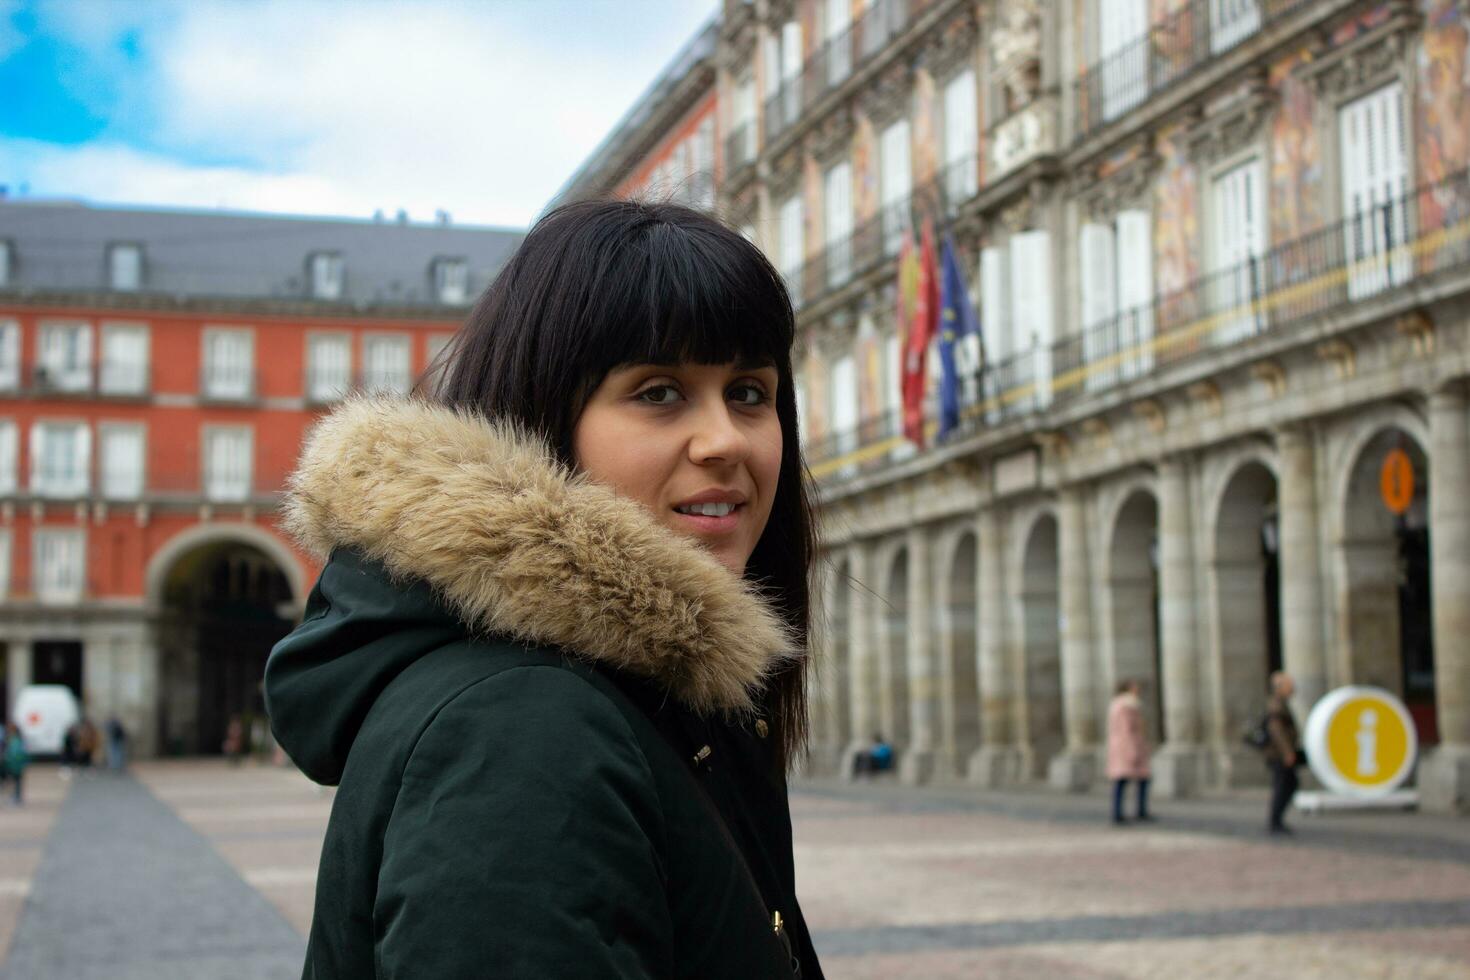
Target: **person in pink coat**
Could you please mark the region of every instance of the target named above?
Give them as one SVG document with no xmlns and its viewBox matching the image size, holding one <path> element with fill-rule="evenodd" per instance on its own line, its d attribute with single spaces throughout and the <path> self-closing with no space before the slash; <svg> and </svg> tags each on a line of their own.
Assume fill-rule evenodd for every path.
<svg viewBox="0 0 1470 980">
<path fill-rule="evenodd" d="M 1151 822 L 1154 818 L 1149 814 L 1147 800 L 1150 777 L 1150 749 L 1142 707 L 1140 681 L 1126 678 L 1119 683 L 1108 713 L 1107 777 L 1113 781 L 1112 823 L 1123 826 L 1127 821 L 1123 814 L 1123 803 L 1128 781 L 1137 781 L 1137 821 Z"/>
</svg>

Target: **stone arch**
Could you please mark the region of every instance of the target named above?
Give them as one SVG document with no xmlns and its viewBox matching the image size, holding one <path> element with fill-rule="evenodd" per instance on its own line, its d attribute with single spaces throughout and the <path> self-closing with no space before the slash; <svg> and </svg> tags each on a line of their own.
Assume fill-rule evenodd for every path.
<svg viewBox="0 0 1470 980">
<path fill-rule="evenodd" d="M 977 581 L 978 541 L 974 530 L 966 528 L 954 536 L 942 566 L 940 651 L 947 677 L 950 696 L 945 699 L 941 732 L 944 767 L 954 775 L 961 775 L 970 755 L 980 744 L 980 698 L 978 674 L 978 594 Z"/>
<path fill-rule="evenodd" d="M 1038 778 L 1044 775 L 1049 760 L 1062 749 L 1064 742 L 1059 616 L 1059 528 L 1057 518 L 1048 511 L 1035 516 L 1022 540 L 1020 587 L 1015 597 L 1018 607 L 1013 621 L 1017 623 L 1022 665 L 1021 682 L 1025 718 L 1022 734 L 1022 750 L 1027 774 Z"/>
<path fill-rule="evenodd" d="M 880 694 L 878 719 L 884 735 L 900 753 L 909 746 L 912 736 L 910 717 L 908 662 L 909 606 L 909 550 L 901 546 L 889 554 L 884 563 L 880 640 L 879 646 L 882 654 L 879 676 Z"/>
<path fill-rule="evenodd" d="M 1107 634 L 1111 647 L 1109 691 L 1123 678 L 1139 679 L 1144 685 L 1144 708 L 1150 734 L 1155 743 L 1164 742 L 1159 605 L 1158 556 L 1158 503 L 1155 493 L 1141 485 L 1134 487 L 1112 512 L 1106 555 L 1106 600 Z"/>
<path fill-rule="evenodd" d="M 145 604 L 150 614 L 155 615 L 161 611 L 165 584 L 170 573 L 179 560 L 196 549 L 207 545 L 225 543 L 241 543 L 252 546 L 271 558 L 287 579 L 298 614 L 304 606 L 310 586 L 306 572 L 293 552 L 280 537 L 257 525 L 245 523 L 206 523 L 187 528 L 166 540 L 149 560 L 145 573 Z"/>
</svg>

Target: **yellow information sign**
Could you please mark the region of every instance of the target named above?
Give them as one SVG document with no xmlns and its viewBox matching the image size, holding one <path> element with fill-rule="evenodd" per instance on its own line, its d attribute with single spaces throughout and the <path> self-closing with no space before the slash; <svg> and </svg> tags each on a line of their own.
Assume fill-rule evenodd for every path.
<svg viewBox="0 0 1470 980">
<path fill-rule="evenodd" d="M 1321 782 L 1333 790 L 1355 796 L 1371 796 L 1390 792 L 1399 785 L 1411 770 L 1417 749 L 1417 739 L 1411 717 L 1400 700 L 1389 692 L 1374 687 L 1347 687 L 1330 692 L 1313 707 L 1308 720 L 1305 739 L 1309 764 Z"/>
</svg>

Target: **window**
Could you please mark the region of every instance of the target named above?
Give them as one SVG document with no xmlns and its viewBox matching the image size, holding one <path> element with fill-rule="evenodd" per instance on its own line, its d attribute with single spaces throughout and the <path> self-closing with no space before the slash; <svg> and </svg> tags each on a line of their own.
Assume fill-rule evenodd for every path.
<svg viewBox="0 0 1470 980">
<path fill-rule="evenodd" d="M 1142 103 L 1148 95 L 1151 51 L 1147 40 L 1149 15 L 1146 0 L 1098 0 L 1099 64 L 1103 118 L 1111 120 Z"/>
<path fill-rule="evenodd" d="M 42 323 L 40 327 L 39 360 L 37 375 L 37 384 L 50 390 L 72 392 L 90 390 L 92 382 L 92 327 L 84 323 Z"/>
<path fill-rule="evenodd" d="M 1079 236 L 1081 319 L 1084 362 L 1088 368 L 1084 385 L 1091 391 L 1138 375 L 1152 368 L 1152 359 L 1148 344 L 1153 335 L 1151 217 L 1147 211 L 1130 210 L 1119 213 L 1114 224 L 1090 223 L 1083 226 Z"/>
<path fill-rule="evenodd" d="M 832 362 L 830 417 L 832 421 L 832 432 L 836 439 L 836 451 L 838 455 L 850 453 L 858 448 L 860 407 L 855 359 L 852 354 L 846 354 Z M 845 474 L 850 468 L 844 468 Z"/>
<path fill-rule="evenodd" d="M 248 500 L 252 487 L 253 453 L 253 433 L 249 427 L 210 427 L 205 428 L 203 441 L 204 451 L 204 491 L 206 499 L 211 501 L 234 502 Z"/>
<path fill-rule="evenodd" d="M 799 192 L 783 203 L 780 210 L 779 268 L 784 278 L 794 307 L 801 306 L 801 280 L 804 257 L 804 222 L 802 201 Z"/>
<path fill-rule="evenodd" d="M 249 399 L 253 393 L 253 332 L 248 329 L 228 329 L 212 328 L 205 331 L 204 347 L 203 395 L 207 398 L 237 400 Z"/>
<path fill-rule="evenodd" d="M 8 287 L 11 283 L 13 260 L 13 244 L 7 240 L 0 240 L 0 288 Z"/>
<path fill-rule="evenodd" d="M 994 381 L 1000 394 L 1012 392 L 1007 408 L 1033 410 L 1047 407 L 1051 398 L 1053 319 L 1052 279 L 1049 235 L 1045 230 L 1014 234 L 1007 245 L 986 247 L 981 256 L 982 298 L 982 327 L 988 355 L 998 371 Z"/>
<path fill-rule="evenodd" d="M 1210 0 L 1210 45 L 1212 53 L 1219 53 L 1235 46 L 1256 32 L 1261 24 L 1260 0 Z"/>
<path fill-rule="evenodd" d="M 1412 255 L 1407 247 L 1409 214 L 1405 198 L 1408 193 L 1408 170 L 1402 119 L 1402 86 L 1397 82 L 1344 106 L 1339 114 L 1345 248 L 1350 298 L 1361 298 L 1406 281 L 1413 273 Z"/>
<path fill-rule="evenodd" d="M 850 30 L 851 26 L 851 0 L 826 0 L 827 85 L 834 86 L 847 77 L 851 70 Z"/>
<path fill-rule="evenodd" d="M 444 350 L 454 339 L 454 334 L 446 333 L 444 334 L 430 334 L 426 340 L 426 364 L 431 365 L 437 361 Z"/>
<path fill-rule="evenodd" d="M 1256 309 L 1254 303 L 1263 293 L 1261 258 L 1266 247 L 1263 168 L 1260 159 L 1253 159 L 1220 175 L 1213 183 L 1213 240 L 1212 311 L 1219 320 L 1214 339 L 1217 344 L 1233 343 L 1264 328 L 1264 312 Z"/>
<path fill-rule="evenodd" d="M 83 594 L 86 542 L 84 530 L 79 528 L 39 528 L 32 533 L 34 580 L 34 591 L 37 599 L 47 603 L 64 603 L 80 601 Z"/>
<path fill-rule="evenodd" d="M 701 123 L 692 139 L 692 168 L 690 197 L 693 208 L 712 209 L 715 203 L 714 170 L 715 135 L 714 130 L 715 121 L 713 117 L 708 117 Z"/>
<path fill-rule="evenodd" d="M 342 399 L 351 388 L 351 336 L 344 334 L 314 334 L 308 338 L 307 377 L 307 400 L 317 403 L 325 403 Z"/>
<path fill-rule="evenodd" d="M 0 421 L 0 495 L 14 495 L 18 488 L 18 430 L 15 422 L 10 420 Z"/>
<path fill-rule="evenodd" d="M 101 330 L 101 357 L 99 377 L 99 389 L 103 394 L 138 395 L 147 391 L 149 366 L 149 334 L 147 326 L 132 324 L 103 324 Z"/>
<path fill-rule="evenodd" d="M 734 139 L 730 164 L 732 168 L 737 167 L 754 159 L 756 154 L 756 142 L 755 123 L 756 119 L 755 88 L 753 79 L 746 75 L 738 84 L 735 91 L 733 129 Z"/>
<path fill-rule="evenodd" d="M 310 293 L 312 298 L 324 300 L 339 300 L 343 294 L 344 274 L 344 263 L 341 254 L 330 252 L 318 252 L 311 255 L 309 261 Z"/>
<path fill-rule="evenodd" d="M 852 180 L 850 165 L 845 161 L 834 166 L 827 171 L 824 182 L 824 221 L 827 287 L 835 288 L 847 282 L 852 273 L 852 237 L 853 219 Z"/>
<path fill-rule="evenodd" d="M 85 496 L 89 489 L 89 465 L 91 456 L 90 431 L 85 423 L 73 422 L 38 422 L 32 425 L 30 449 L 32 491 L 38 496 L 56 498 L 73 498 Z"/>
<path fill-rule="evenodd" d="M 122 291 L 137 291 L 142 285 L 143 259 L 141 246 L 133 243 L 115 243 L 108 246 L 107 254 L 108 258 L 109 285 L 111 289 Z"/>
<path fill-rule="evenodd" d="M 904 232 L 910 225 L 909 199 L 911 191 L 910 140 L 908 120 L 901 120 L 886 128 L 880 139 L 881 220 L 885 258 L 898 255 Z"/>
<path fill-rule="evenodd" d="M 804 56 L 802 45 L 802 29 L 799 21 L 789 21 L 782 26 L 781 37 L 781 119 L 784 126 L 795 122 L 799 114 L 801 103 L 801 73 Z"/>
<path fill-rule="evenodd" d="M 370 392 L 384 392 L 398 394 L 407 394 L 411 385 L 410 353 L 409 338 L 405 336 L 368 336 L 363 340 L 363 387 Z"/>
<path fill-rule="evenodd" d="M 20 382 L 20 326 L 15 320 L 0 320 L 0 390 L 11 391 L 18 389 Z"/>
<path fill-rule="evenodd" d="M 461 305 L 468 301 L 468 264 L 464 258 L 440 258 L 435 260 L 433 270 L 435 293 L 440 303 L 452 305 Z"/>
<path fill-rule="evenodd" d="M 949 83 L 944 90 L 944 155 L 946 189 L 951 207 L 975 195 L 978 189 L 978 115 L 974 72 L 966 70 Z"/>
<path fill-rule="evenodd" d="M 141 424 L 117 424 L 105 423 L 99 426 L 99 443 L 100 481 L 102 497 L 108 500 L 138 500 L 142 496 L 144 488 L 145 443 L 144 428 Z"/>
<path fill-rule="evenodd" d="M 12 563 L 12 552 L 13 540 L 11 531 L 7 529 L 0 529 L 0 598 L 8 598 L 11 591 Z"/>
</svg>

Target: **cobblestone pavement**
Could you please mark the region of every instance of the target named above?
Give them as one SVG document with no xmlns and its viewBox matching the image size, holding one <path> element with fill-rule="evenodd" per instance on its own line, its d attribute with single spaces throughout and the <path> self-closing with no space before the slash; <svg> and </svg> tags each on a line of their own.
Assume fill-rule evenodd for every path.
<svg viewBox="0 0 1470 980">
<path fill-rule="evenodd" d="M 890 784 L 805 783 L 793 792 L 799 890 L 831 980 L 946 980 L 975 977 L 1470 977 L 1470 821 L 1402 813 L 1296 816 L 1297 837 L 1277 842 L 1261 834 L 1265 799 L 1258 793 L 1159 805 L 1160 824 L 1117 829 L 1104 823 L 1105 800 L 1038 791 L 984 793 L 964 787 L 909 789 Z M 38 768 L 23 811 L 0 810 L 0 943 L 11 932 L 22 899 L 26 902 L 2 978 L 134 977 L 251 978 L 297 976 L 313 900 L 316 861 L 332 797 L 289 769 L 184 762 L 140 764 L 131 780 L 102 776 L 65 784 Z"/>
</svg>

